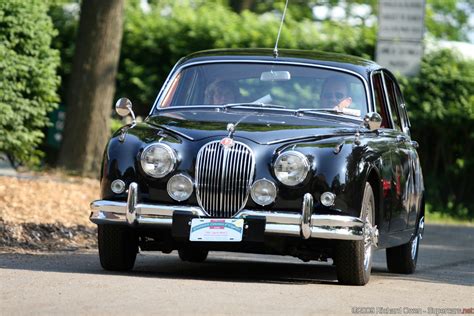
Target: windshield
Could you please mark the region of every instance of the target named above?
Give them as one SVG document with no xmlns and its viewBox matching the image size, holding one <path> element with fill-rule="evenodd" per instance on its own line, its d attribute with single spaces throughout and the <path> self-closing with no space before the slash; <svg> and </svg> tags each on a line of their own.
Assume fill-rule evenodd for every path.
<svg viewBox="0 0 474 316">
<path fill-rule="evenodd" d="M 252 104 L 275 106 L 295 110 L 335 110 L 339 112 L 359 116 L 365 115 L 367 111 L 367 98 L 362 80 L 355 76 L 347 73 L 314 67 L 264 63 L 234 63 L 208 63 L 185 67 L 176 75 L 159 102 L 159 108 L 182 106 L 210 105 L 219 106 L 240 103 L 244 106 L 252 106 Z"/>
</svg>

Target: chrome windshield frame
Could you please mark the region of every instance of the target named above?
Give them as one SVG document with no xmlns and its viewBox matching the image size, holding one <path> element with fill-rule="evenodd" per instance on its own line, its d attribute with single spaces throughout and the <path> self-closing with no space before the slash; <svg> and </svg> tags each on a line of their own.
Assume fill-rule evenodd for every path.
<svg viewBox="0 0 474 316">
<path fill-rule="evenodd" d="M 158 105 L 162 99 L 168 92 L 171 86 L 170 83 L 174 81 L 177 75 L 184 69 L 195 65 L 219 63 L 248 63 L 273 64 L 289 65 L 311 67 L 342 72 L 353 75 L 359 78 L 363 83 L 365 91 L 365 96 L 367 104 L 367 112 L 369 112 L 373 107 L 368 81 L 360 74 L 354 71 L 338 67 L 308 63 L 301 62 L 283 61 L 254 60 L 250 59 L 216 59 L 212 60 L 207 60 L 184 63 L 180 65 L 179 62 L 174 66 L 158 94 L 149 113 L 149 117 L 156 111 L 154 110 L 160 111 L 160 107 Z M 176 107 L 176 109 L 183 108 L 181 107 Z M 337 114 L 333 115 L 337 117 Z"/>
</svg>

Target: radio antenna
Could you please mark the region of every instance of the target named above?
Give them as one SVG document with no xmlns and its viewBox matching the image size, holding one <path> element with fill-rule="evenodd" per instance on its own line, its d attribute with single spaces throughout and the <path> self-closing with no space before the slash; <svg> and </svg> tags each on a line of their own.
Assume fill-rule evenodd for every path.
<svg viewBox="0 0 474 316">
<path fill-rule="evenodd" d="M 276 58 L 278 57 L 278 44 L 281 32 L 285 17 L 288 4 L 288 0 L 286 0 L 286 1 L 280 24 L 275 45 L 273 52 L 273 57 Z"/>
</svg>

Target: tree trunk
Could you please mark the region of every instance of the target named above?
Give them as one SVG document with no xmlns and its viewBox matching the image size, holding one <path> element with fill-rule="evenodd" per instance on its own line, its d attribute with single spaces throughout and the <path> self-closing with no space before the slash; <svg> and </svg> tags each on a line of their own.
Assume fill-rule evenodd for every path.
<svg viewBox="0 0 474 316">
<path fill-rule="evenodd" d="M 72 70 L 67 95 L 67 105 L 66 120 L 59 160 L 59 165 L 83 175 L 97 175 L 100 168 L 104 148 L 110 133 L 110 119 L 115 89 L 115 81 L 118 65 L 123 29 L 123 14 L 124 0 L 82 0 L 81 13 Z"/>
</svg>

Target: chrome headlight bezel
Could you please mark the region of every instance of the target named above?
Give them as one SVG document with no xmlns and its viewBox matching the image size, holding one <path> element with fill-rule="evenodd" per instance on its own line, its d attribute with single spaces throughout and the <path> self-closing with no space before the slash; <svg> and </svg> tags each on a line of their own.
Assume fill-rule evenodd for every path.
<svg viewBox="0 0 474 316">
<path fill-rule="evenodd" d="M 162 178 L 170 173 L 175 170 L 178 160 L 176 152 L 172 148 L 166 144 L 162 143 L 154 143 L 145 147 L 142 152 L 140 156 L 140 164 L 142 169 L 145 174 L 151 177 L 156 178 Z M 157 165 L 146 161 L 146 155 L 150 153 L 153 149 L 158 147 L 164 150 L 171 162 L 167 168 L 163 172 L 157 173 L 151 172 L 147 164 Z"/>
<path fill-rule="evenodd" d="M 273 165 L 273 171 L 278 181 L 285 185 L 290 186 L 295 186 L 303 182 L 306 178 L 311 168 L 310 162 L 306 156 L 302 153 L 297 151 L 291 150 L 292 151 L 287 151 L 280 154 L 275 161 Z M 284 159 L 290 156 L 296 157 L 301 165 L 302 172 L 298 175 L 296 179 L 289 179 L 288 176 L 284 176 L 284 172 L 277 170 L 281 164 Z"/>
<path fill-rule="evenodd" d="M 167 191 L 169 196 L 173 199 L 179 202 L 185 201 L 185 200 L 189 199 L 194 191 L 194 183 L 192 179 L 188 176 L 184 174 L 181 173 L 173 175 L 168 181 L 167 184 Z M 181 197 L 176 196 L 172 190 L 172 185 L 173 181 L 177 181 L 175 180 L 179 178 L 180 178 L 187 182 L 190 186 L 190 191 L 186 192 L 187 196 Z"/>
<path fill-rule="evenodd" d="M 277 188 L 274 182 L 264 178 L 262 179 L 256 180 L 252 185 L 250 190 L 250 194 L 252 198 L 253 201 L 259 205 L 264 206 L 270 205 L 270 204 L 274 203 L 277 195 Z M 260 201 L 257 196 L 256 189 L 255 189 L 258 184 L 263 182 L 269 184 L 272 190 L 271 200 L 264 202 Z"/>
</svg>

